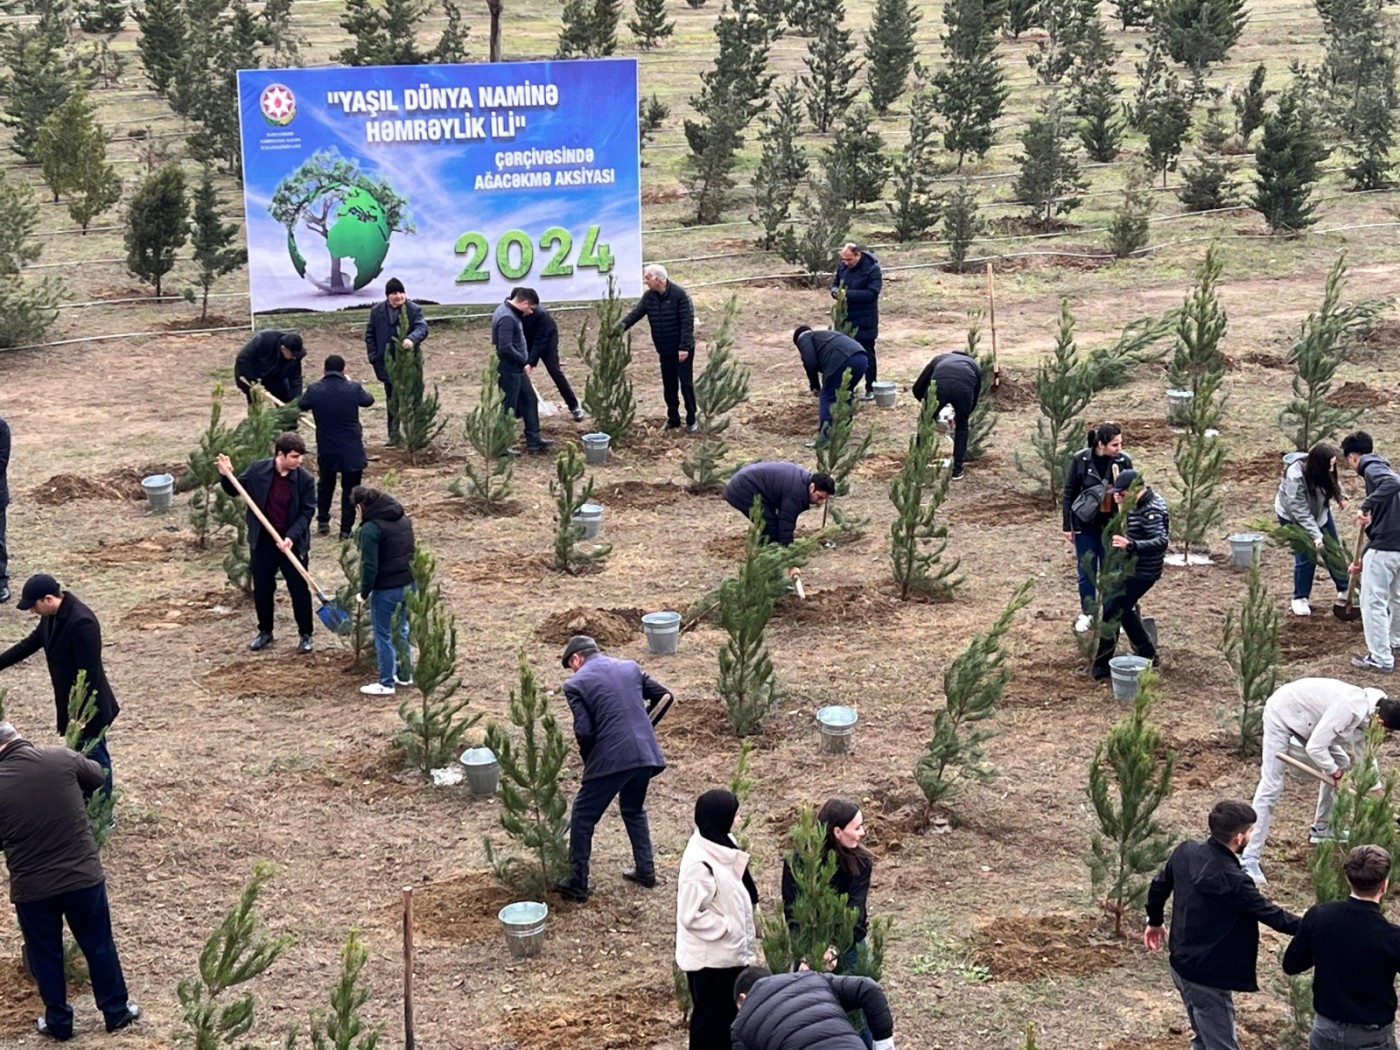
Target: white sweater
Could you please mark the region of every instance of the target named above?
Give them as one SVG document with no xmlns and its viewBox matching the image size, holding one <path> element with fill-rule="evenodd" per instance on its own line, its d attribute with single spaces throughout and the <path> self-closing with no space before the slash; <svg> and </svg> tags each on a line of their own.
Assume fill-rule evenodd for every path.
<svg viewBox="0 0 1400 1050">
<path fill-rule="evenodd" d="M 1266 701 L 1265 719 L 1276 721 L 1305 743 L 1308 755 L 1322 772 L 1329 774 L 1339 768 L 1348 768 L 1351 763 L 1345 751 L 1357 747 L 1367 722 L 1384 694 L 1380 690 L 1353 686 L 1340 680 L 1325 678 L 1302 678 L 1279 687 Z"/>
<path fill-rule="evenodd" d="M 678 879 L 675 959 L 678 967 L 686 972 L 747 966 L 756 961 L 756 933 L 753 904 L 741 879 L 749 861 L 748 854 L 736 848 L 722 846 L 703 838 L 697 829 L 690 839 L 682 857 Z"/>
</svg>

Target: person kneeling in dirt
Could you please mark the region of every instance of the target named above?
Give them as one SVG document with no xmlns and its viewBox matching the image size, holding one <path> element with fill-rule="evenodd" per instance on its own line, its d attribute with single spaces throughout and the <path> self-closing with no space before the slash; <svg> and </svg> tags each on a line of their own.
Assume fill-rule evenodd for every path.
<svg viewBox="0 0 1400 1050">
<path fill-rule="evenodd" d="M 564 687 L 583 764 L 582 783 L 572 805 L 570 825 L 570 877 L 553 888 L 567 900 L 581 902 L 589 897 L 589 866 L 594 828 L 614 798 L 618 799 L 622 818 L 632 847 L 634 867 L 623 872 L 623 878 L 650 890 L 657 884 L 645 801 L 650 780 L 666 767 L 654 728 L 674 699 L 667 688 L 642 670 L 635 661 L 617 659 L 603 655 L 593 637 L 575 634 L 566 645 L 560 662 L 571 674 Z"/>
<path fill-rule="evenodd" d="M 813 393 L 819 396 L 819 423 L 817 439 L 808 443 L 808 447 L 817 447 L 826 440 L 832 421 L 832 409 L 837 399 L 843 374 L 850 371 L 845 388 L 853 392 L 869 366 L 869 358 L 864 348 L 856 340 L 845 334 L 832 330 L 815 331 L 808 326 L 802 325 L 794 329 L 793 338 Z"/>
<path fill-rule="evenodd" d="M 1260 886 L 1266 882 L 1259 860 L 1270 830 L 1271 817 L 1284 787 L 1284 766 L 1277 756 L 1287 753 L 1291 736 L 1305 743 L 1309 762 L 1333 781 L 1319 785 L 1314 825 L 1308 831 L 1313 845 L 1331 838 L 1329 825 L 1336 789 L 1370 720 L 1375 716 L 1387 730 L 1400 729 L 1400 701 L 1392 700 L 1380 689 L 1357 687 L 1336 679 L 1311 677 L 1283 684 L 1265 701 L 1262 718 L 1262 751 L 1260 777 L 1253 802 L 1257 817 L 1254 833 L 1240 860 L 1244 869 Z"/>
<path fill-rule="evenodd" d="M 787 546 L 793 543 L 798 516 L 813 506 L 819 506 L 835 493 L 835 483 L 830 474 L 810 471 L 796 463 L 778 461 L 753 463 L 737 470 L 723 489 L 723 498 L 747 518 L 757 497 L 761 502 L 767 542 Z"/>
<path fill-rule="evenodd" d="M 1164 924 L 1164 908 L 1169 897 L 1175 901 L 1169 947 L 1171 977 L 1180 995 L 1194 1033 L 1191 1046 L 1200 1050 L 1238 1050 L 1233 991 L 1257 992 L 1258 925 L 1262 923 L 1290 937 L 1298 931 L 1300 918 L 1263 897 L 1258 888 L 1241 867 L 1238 858 L 1248 844 L 1257 817 L 1252 807 L 1239 800 L 1222 800 L 1214 805 L 1208 819 L 1210 834 L 1206 840 L 1189 840 L 1178 845 L 1150 885 L 1146 904 L 1147 924 L 1142 938 L 1146 947 L 1157 952 L 1167 940 Z"/>
<path fill-rule="evenodd" d="M 273 397 L 285 404 L 298 400 L 303 392 L 302 361 L 306 354 L 302 338 L 298 333 L 275 330 L 264 330 L 256 333 L 240 350 L 235 361 L 235 382 L 251 405 L 253 397 L 252 385 L 257 382 Z"/>
<path fill-rule="evenodd" d="M 1140 601 L 1161 576 L 1169 537 L 1169 513 L 1164 499 L 1149 486 L 1133 487 L 1140 477 L 1140 471 L 1129 469 L 1121 472 L 1109 490 L 1116 504 L 1130 503 L 1124 534 L 1111 537 L 1112 546 L 1126 552 L 1132 560 L 1131 571 L 1105 600 L 1100 619 L 1100 641 L 1091 673 L 1097 681 L 1111 678 L 1110 661 L 1115 653 L 1120 628 L 1126 632 L 1135 654 L 1156 662 L 1156 649 L 1143 624 L 1138 606 Z"/>
<path fill-rule="evenodd" d="M 734 991 L 739 1013 L 731 1028 L 732 1050 L 864 1050 L 865 1043 L 849 1022 L 847 1012 L 862 1011 L 873 1035 L 873 1050 L 894 1050 L 893 1021 L 886 994 L 878 982 L 867 977 L 833 975 L 806 970 L 776 975 L 763 966 L 751 966 L 742 971 L 735 982 Z"/>
<path fill-rule="evenodd" d="M 912 393 L 919 402 L 925 401 L 931 383 L 937 398 L 938 413 L 942 413 L 946 407 L 951 407 L 954 415 L 954 428 L 952 480 L 963 479 L 971 418 L 979 398 L 983 374 L 977 362 L 965 348 L 935 356 L 924 369 L 912 387 Z"/>
</svg>

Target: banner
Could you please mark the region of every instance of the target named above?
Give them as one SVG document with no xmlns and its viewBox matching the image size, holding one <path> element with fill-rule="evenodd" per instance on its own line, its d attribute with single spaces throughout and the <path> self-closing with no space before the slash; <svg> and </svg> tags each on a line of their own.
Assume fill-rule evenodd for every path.
<svg viewBox="0 0 1400 1050">
<path fill-rule="evenodd" d="M 602 299 L 612 274 L 624 295 L 640 295 L 642 256 L 636 59 L 242 71 L 238 73 L 250 287 L 253 313 L 281 310 L 334 311 L 378 301 L 389 276 L 402 280 L 411 299 L 434 303 L 500 303 L 515 285 L 533 286 L 545 301 Z"/>
</svg>

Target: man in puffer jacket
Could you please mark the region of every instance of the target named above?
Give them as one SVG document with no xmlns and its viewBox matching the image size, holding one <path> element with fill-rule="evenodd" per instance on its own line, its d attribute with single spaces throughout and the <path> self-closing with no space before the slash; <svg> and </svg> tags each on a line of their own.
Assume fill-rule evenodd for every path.
<svg viewBox="0 0 1400 1050">
<path fill-rule="evenodd" d="M 1109 663 L 1115 652 L 1120 627 L 1126 632 L 1135 654 L 1156 662 L 1157 652 L 1143 625 L 1138 604 L 1162 575 L 1165 553 L 1169 540 L 1169 513 L 1164 499 L 1149 486 L 1143 485 L 1127 514 L 1126 535 L 1113 535 L 1113 547 L 1127 552 L 1134 560 L 1132 574 L 1123 579 L 1102 610 L 1100 643 L 1091 672 L 1096 680 L 1109 679 L 1111 674 Z M 1121 472 L 1110 490 L 1116 503 L 1121 506 L 1125 499 L 1133 499 L 1130 490 L 1140 476 L 1140 471 L 1129 469 Z"/>
<path fill-rule="evenodd" d="M 626 314 L 620 324 L 622 331 L 628 330 L 644 316 L 648 319 L 653 343 L 658 356 L 667 415 L 666 430 L 675 430 L 681 428 L 680 405 L 683 396 L 686 414 L 685 426 L 690 433 L 698 430 L 693 376 L 695 360 L 694 306 L 685 288 L 671 280 L 664 266 L 653 264 L 644 268 L 643 279 L 647 289 L 633 309 Z"/>
<path fill-rule="evenodd" d="M 832 299 L 837 298 L 840 290 L 845 288 L 847 308 L 846 322 L 855 329 L 855 339 L 866 351 L 870 363 L 865 376 L 865 393 L 862 400 L 873 400 L 872 386 L 876 379 L 877 364 L 875 347 L 879 325 L 878 300 L 882 290 L 883 278 L 879 261 L 874 255 L 852 243 L 846 243 L 840 250 L 840 262 L 836 269 L 830 288 Z"/>
<path fill-rule="evenodd" d="M 1360 595 L 1363 626 L 1368 652 L 1352 658 L 1352 666 L 1380 673 L 1392 673 L 1394 669 L 1394 650 L 1400 647 L 1400 478 L 1385 459 L 1374 454 L 1372 439 L 1365 431 L 1357 431 L 1344 438 L 1341 448 L 1348 462 L 1365 481 L 1366 496 L 1361 504 L 1358 519 L 1366 523 L 1367 549 L 1359 564 L 1353 564 L 1349 570 L 1353 575 L 1360 574 Z"/>
<path fill-rule="evenodd" d="M 776 975 L 762 966 L 747 967 L 735 981 L 735 995 L 740 1010 L 731 1030 L 733 1050 L 864 1050 L 864 1043 L 847 1018 L 847 1011 L 862 1010 L 874 1037 L 873 1050 L 894 1050 L 892 1014 L 885 994 L 878 982 L 866 977 L 832 975 L 807 970 Z"/>
</svg>

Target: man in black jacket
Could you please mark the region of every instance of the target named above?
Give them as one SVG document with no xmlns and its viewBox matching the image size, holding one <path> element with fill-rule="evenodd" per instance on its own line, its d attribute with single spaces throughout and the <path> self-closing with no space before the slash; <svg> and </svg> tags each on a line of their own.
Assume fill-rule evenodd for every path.
<svg viewBox="0 0 1400 1050">
<path fill-rule="evenodd" d="M 274 542 L 250 508 L 246 516 L 255 609 L 259 628 L 248 648 L 260 652 L 273 642 L 274 604 L 277 574 L 280 570 L 291 600 L 300 637 L 298 651 L 309 654 L 313 649 L 313 617 L 310 591 L 305 579 L 287 560 L 294 557 L 304 566 L 308 564 L 311 522 L 316 509 L 315 479 L 301 464 L 306 450 L 303 440 L 296 433 L 284 433 L 276 440 L 274 457 L 254 461 L 238 480 L 281 537 L 281 543 Z M 232 462 L 222 453 L 215 458 L 225 493 L 237 497 L 237 491 L 229 481 L 234 475 Z"/>
<path fill-rule="evenodd" d="M 374 396 L 359 383 L 351 380 L 345 375 L 345 361 L 340 355 L 332 354 L 325 361 L 323 378 L 309 387 L 299 400 L 299 408 L 311 411 L 315 422 L 318 466 L 317 517 L 319 534 L 327 536 L 337 476 L 341 485 L 341 508 L 339 538 L 345 540 L 350 538 L 354 525 L 354 506 L 351 500 L 351 492 L 361 481 L 367 462 L 359 410 L 374 404 Z"/>
<path fill-rule="evenodd" d="M 937 400 L 937 410 L 940 414 L 950 405 L 954 414 L 953 468 L 952 476 L 954 480 L 963 478 L 968 441 L 970 420 L 978 402 L 982 383 L 981 367 L 965 348 L 935 356 L 923 370 L 912 388 L 912 393 L 919 402 L 924 401 L 932 383 Z"/>
<path fill-rule="evenodd" d="M 816 331 L 802 324 L 795 329 L 793 337 L 812 392 L 819 395 L 819 424 L 817 440 L 808 444 L 813 448 L 826 437 L 831 423 L 833 407 L 837 399 L 842 376 L 850 371 L 846 389 L 854 390 L 868 367 L 869 358 L 863 347 L 849 336 L 830 330 Z"/>
<path fill-rule="evenodd" d="M 785 546 L 793 542 L 797 517 L 811 507 L 823 504 L 835 491 L 835 482 L 829 474 L 810 471 L 795 463 L 775 461 L 749 464 L 735 472 L 723 490 L 723 499 L 747 518 L 756 497 L 761 501 L 765 532 L 769 542 Z"/>
<path fill-rule="evenodd" d="M 1129 504 L 1124 533 L 1110 537 L 1112 546 L 1131 559 L 1131 571 L 1106 597 L 1101 611 L 1100 640 L 1091 672 L 1095 680 L 1111 679 L 1110 661 L 1115 653 L 1120 628 L 1127 634 L 1135 654 L 1154 661 L 1158 658 L 1157 650 L 1143 623 L 1139 608 L 1140 601 L 1162 576 L 1166 548 L 1169 542 L 1169 512 L 1164 499 L 1149 486 L 1140 484 L 1140 471 L 1129 469 L 1121 472 L 1108 490 L 1117 505 Z"/>
<path fill-rule="evenodd" d="M 302 338 L 298 333 L 275 330 L 264 330 L 256 333 L 240 350 L 235 363 L 235 380 L 250 405 L 253 398 L 252 385 L 257 382 L 273 397 L 284 403 L 298 400 L 303 388 L 302 361 L 306 353 Z"/>
<path fill-rule="evenodd" d="M 847 323 L 855 328 L 855 338 L 867 352 L 869 364 L 865 377 L 865 393 L 862 400 L 873 400 L 872 384 L 877 380 L 877 361 L 875 349 L 879 325 L 878 302 L 883 283 L 882 269 L 877 258 L 870 251 L 863 250 L 853 243 L 846 243 L 840 250 L 840 259 L 830 286 L 831 295 L 834 300 L 843 287 L 846 293 Z"/>
<path fill-rule="evenodd" d="M 1394 1026 L 1397 1004 L 1394 980 L 1400 973 L 1400 927 L 1384 919 L 1380 903 L 1388 891 L 1392 862 L 1389 852 L 1377 845 L 1360 845 L 1351 850 L 1343 867 L 1352 892 L 1349 899 L 1318 904 L 1308 909 L 1295 936 L 1283 955 L 1282 966 L 1285 974 L 1296 975 L 1314 968 L 1313 1003 L 1315 1013 L 1309 1043 L 1310 1050 L 1354 1050 L 1359 1047 L 1395 1050 Z"/>
<path fill-rule="evenodd" d="M 32 633 L 0 654 L 0 670 L 11 667 L 42 649 L 47 663 L 55 700 L 57 734 L 65 736 L 70 722 L 69 699 L 78 675 L 85 672 L 87 687 L 94 699 L 95 711 L 82 728 L 78 740 L 80 747 L 105 770 L 103 790 L 109 797 L 113 788 L 112 767 L 106 732 L 121 710 L 103 666 L 101 629 L 94 612 L 71 592 L 64 592 L 51 574 L 35 574 L 26 581 L 16 608 L 33 613 L 39 620 Z"/>
<path fill-rule="evenodd" d="M 695 348 L 693 304 L 687 290 L 670 280 L 664 266 L 654 264 L 644 267 L 643 280 L 648 289 L 621 322 L 622 331 L 628 330 L 644 316 L 648 319 L 653 343 L 658 355 L 667 414 L 666 430 L 680 429 L 681 424 L 679 409 L 678 387 L 686 408 L 686 429 L 693 432 L 698 430 L 693 383 Z"/>
<path fill-rule="evenodd" d="M 492 316 L 492 342 L 497 354 L 498 368 L 498 382 L 503 396 L 502 409 L 523 421 L 527 453 L 545 453 L 554 440 L 541 437 L 538 410 L 538 402 L 530 377 L 532 368 L 522 320 L 531 314 L 538 305 L 539 298 L 535 289 L 518 287 L 512 290 L 510 297 L 497 307 Z M 519 453 L 511 450 L 512 456 Z"/>
<path fill-rule="evenodd" d="M 1360 603 L 1367 653 L 1352 657 L 1352 666 L 1380 673 L 1393 673 L 1395 651 L 1400 645 L 1400 477 L 1385 459 L 1375 454 L 1371 436 L 1363 431 L 1357 431 L 1343 438 L 1341 449 L 1351 467 L 1364 479 L 1366 495 L 1360 506 L 1357 520 L 1365 523 L 1366 551 L 1359 564 L 1351 564 L 1349 573 L 1360 576 Z"/>
<path fill-rule="evenodd" d="M 749 966 L 735 980 L 735 997 L 740 1011 L 731 1028 L 732 1050 L 864 1050 L 865 1044 L 846 1016 L 856 1010 L 863 1011 L 873 1037 L 873 1050 L 894 1050 L 893 1021 L 887 998 L 879 983 L 868 977 L 834 975 L 804 970 L 776 975 L 763 966 Z"/>
<path fill-rule="evenodd" d="M 394 407 L 393 390 L 388 363 L 399 351 L 418 348 L 428 337 L 428 326 L 420 307 L 408 299 L 403 282 L 395 277 L 388 280 L 385 287 L 386 299 L 371 308 L 364 335 L 368 359 L 376 377 L 384 386 L 386 408 L 388 415 L 388 446 L 396 446 L 400 441 L 399 429 Z"/>
<path fill-rule="evenodd" d="M 11 450 L 11 430 L 4 417 L 0 415 L 0 605 L 10 599 L 8 567 L 8 549 L 6 543 L 7 510 L 9 495 L 7 474 Z"/>
<path fill-rule="evenodd" d="M 1159 950 L 1167 939 L 1163 924 L 1166 899 L 1174 900 L 1173 922 L 1170 934 L 1170 970 L 1195 1034 L 1192 1045 L 1197 1050 L 1237 1050 L 1233 991 L 1257 991 L 1258 924 L 1262 923 L 1288 936 L 1297 933 L 1300 919 L 1266 899 L 1240 865 L 1239 856 L 1248 843 L 1257 816 L 1251 806 L 1241 801 L 1221 800 L 1208 815 L 1210 838 L 1180 844 L 1150 885 L 1146 906 L 1147 923 L 1142 940 L 1150 950 Z"/>
<path fill-rule="evenodd" d="M 523 315 L 521 319 L 529 355 L 528 365 L 532 369 L 542 362 L 576 422 L 582 422 L 585 414 L 560 363 L 558 347 L 559 335 L 557 324 L 549 310 L 541 304 L 536 304 L 532 311 Z"/>
</svg>

